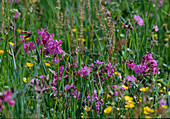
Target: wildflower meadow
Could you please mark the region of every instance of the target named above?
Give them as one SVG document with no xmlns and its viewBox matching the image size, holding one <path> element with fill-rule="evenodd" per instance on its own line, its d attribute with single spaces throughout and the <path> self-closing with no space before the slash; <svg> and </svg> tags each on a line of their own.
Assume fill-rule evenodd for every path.
<svg viewBox="0 0 170 119">
<path fill-rule="evenodd" d="M 0 118 L 59 118 L 70 119 L 81 118 L 83 119 L 94 118 L 170 118 L 170 52 L 169 48 L 170 30 L 170 0 L 0 0 L 0 88 Z"/>
</svg>

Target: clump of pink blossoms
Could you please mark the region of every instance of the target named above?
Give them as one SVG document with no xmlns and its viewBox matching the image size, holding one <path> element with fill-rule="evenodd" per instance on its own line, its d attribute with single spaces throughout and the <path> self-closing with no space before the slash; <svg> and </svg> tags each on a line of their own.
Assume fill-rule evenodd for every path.
<svg viewBox="0 0 170 119">
<path fill-rule="evenodd" d="M 132 60 L 126 61 L 127 65 L 128 68 L 132 70 L 134 69 L 135 73 L 140 74 L 152 73 L 153 75 L 157 75 L 156 74 L 158 70 L 157 65 L 157 61 L 154 60 L 151 54 L 152 53 L 147 53 L 149 54 L 144 55 L 142 61 L 141 59 L 141 64 L 137 65 L 135 65 L 135 64 Z"/>
<path fill-rule="evenodd" d="M 3 109 L 6 107 L 2 104 L 4 100 L 4 102 L 9 102 L 7 103 L 11 106 L 14 106 L 15 105 L 15 101 L 13 100 L 12 99 L 12 91 L 3 91 L 2 94 L 2 96 L 0 96 L 0 113 L 2 110 Z"/>
<path fill-rule="evenodd" d="M 143 19 L 138 15 L 134 15 L 134 19 L 136 23 L 140 26 L 143 26 Z"/>
</svg>

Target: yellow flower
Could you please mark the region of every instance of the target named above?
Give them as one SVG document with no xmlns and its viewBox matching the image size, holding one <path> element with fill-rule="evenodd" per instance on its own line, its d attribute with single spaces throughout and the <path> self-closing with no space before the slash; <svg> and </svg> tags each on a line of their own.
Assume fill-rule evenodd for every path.
<svg viewBox="0 0 170 119">
<path fill-rule="evenodd" d="M 116 72 L 113 73 L 116 75 L 118 75 L 118 73 Z"/>
<path fill-rule="evenodd" d="M 156 39 L 158 39 L 158 35 L 156 34 L 155 34 L 152 36 Z"/>
<path fill-rule="evenodd" d="M 76 32 L 78 30 L 75 28 L 71 30 L 74 32 Z"/>
<path fill-rule="evenodd" d="M 29 3 L 36 3 L 38 1 L 36 0 L 29 0 Z"/>
<path fill-rule="evenodd" d="M 29 67 L 32 67 L 34 65 L 31 63 L 26 62 L 28 63 L 25 64 Z"/>
<path fill-rule="evenodd" d="M 79 41 L 82 40 L 84 42 L 87 40 L 85 39 L 80 38 L 76 39 Z"/>
<path fill-rule="evenodd" d="M 169 24 L 163 24 L 163 27 L 166 29 L 168 25 Z"/>
<path fill-rule="evenodd" d="M 26 40 L 30 40 L 30 37 L 29 37 L 27 38 L 26 39 Z"/>
<path fill-rule="evenodd" d="M 21 29 L 17 29 L 17 32 L 21 33 Z"/>
<path fill-rule="evenodd" d="M 4 54 L 4 51 L 2 50 L 0 50 L 0 54 Z"/>
<path fill-rule="evenodd" d="M 111 112 L 112 110 L 112 106 L 108 106 L 104 111 L 104 113 L 108 113 L 107 114 Z"/>
<path fill-rule="evenodd" d="M 119 75 L 121 75 L 121 73 L 116 74 Z"/>
<path fill-rule="evenodd" d="M 11 51 L 9 50 L 6 51 L 11 54 Z"/>
<path fill-rule="evenodd" d="M 121 109 L 117 108 L 116 107 L 117 111 L 118 111 Z"/>
<path fill-rule="evenodd" d="M 169 38 L 165 38 L 164 41 L 167 42 L 169 41 Z"/>
<path fill-rule="evenodd" d="M 86 28 L 82 29 L 85 31 L 86 31 Z"/>
<path fill-rule="evenodd" d="M 145 107 L 144 108 L 144 114 L 146 110 L 147 114 L 149 112 L 153 113 L 154 111 L 155 110 L 151 109 L 147 106 Z"/>
<path fill-rule="evenodd" d="M 87 111 L 90 111 L 90 108 L 85 107 L 86 112 Z"/>
<path fill-rule="evenodd" d="M 85 116 L 81 116 L 82 119 L 85 119 L 83 118 L 87 119 L 89 117 Z"/>
<path fill-rule="evenodd" d="M 9 42 L 10 45 L 14 46 L 15 44 L 16 43 Z"/>
<path fill-rule="evenodd" d="M 151 118 L 153 117 L 147 116 L 144 118 Z"/>
<path fill-rule="evenodd" d="M 150 114 L 146 111 L 144 111 L 144 114 Z"/>
<path fill-rule="evenodd" d="M 156 84 L 160 87 L 161 87 L 161 83 Z"/>
<path fill-rule="evenodd" d="M 134 99 L 132 97 L 128 96 L 124 96 L 125 100 L 128 101 L 132 101 Z"/>
<path fill-rule="evenodd" d="M 166 90 L 166 87 L 163 87 L 163 90 Z"/>
<path fill-rule="evenodd" d="M 148 87 L 144 88 L 144 87 L 139 90 L 145 92 L 149 89 Z"/>
<path fill-rule="evenodd" d="M 108 93 L 107 96 L 107 100 L 110 96 L 111 97 Z"/>
<path fill-rule="evenodd" d="M 23 80 L 26 84 L 27 81 L 26 76 L 25 78 L 24 76 Z"/>
<path fill-rule="evenodd" d="M 169 90 L 168 95 L 170 95 L 170 91 Z"/>
<path fill-rule="evenodd" d="M 44 64 L 48 67 L 50 67 L 50 63 L 46 63 Z"/>
<path fill-rule="evenodd" d="M 163 91 L 164 90 L 160 90 L 161 94 Z"/>
<path fill-rule="evenodd" d="M 127 86 L 123 85 L 123 86 L 127 91 L 128 87 Z"/>
<path fill-rule="evenodd" d="M 165 109 L 167 109 L 167 106 L 165 105 L 160 105 Z"/>
</svg>

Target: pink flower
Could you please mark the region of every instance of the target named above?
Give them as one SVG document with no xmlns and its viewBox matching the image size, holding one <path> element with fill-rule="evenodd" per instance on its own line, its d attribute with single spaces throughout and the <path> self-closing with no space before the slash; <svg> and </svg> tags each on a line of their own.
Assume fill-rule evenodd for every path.
<svg viewBox="0 0 170 119">
<path fill-rule="evenodd" d="M 118 96 L 118 91 L 115 91 L 114 95 L 117 96 Z"/>
<path fill-rule="evenodd" d="M 156 26 L 155 25 L 155 30 L 156 32 L 159 31 L 158 27 Z"/>
<path fill-rule="evenodd" d="M 95 60 L 97 61 L 93 61 L 97 64 L 103 64 L 105 62 L 100 62 L 99 60 Z"/>
<path fill-rule="evenodd" d="M 40 91 L 42 89 L 38 86 L 37 87 L 36 85 L 34 90 L 36 91 Z"/>
<path fill-rule="evenodd" d="M 163 0 L 159 0 L 159 7 L 162 6 L 163 2 Z"/>
<path fill-rule="evenodd" d="M 143 26 L 143 19 L 138 15 L 134 15 L 134 19 L 136 23 L 140 26 Z"/>
<path fill-rule="evenodd" d="M 20 16 L 19 13 L 16 12 L 14 16 L 14 19 L 18 18 Z"/>
<path fill-rule="evenodd" d="M 90 65 L 91 68 L 94 68 L 94 64 L 92 62 Z"/>
<path fill-rule="evenodd" d="M 15 101 L 13 100 L 11 100 L 8 102 L 10 106 L 14 106 L 15 105 Z"/>
<path fill-rule="evenodd" d="M 80 77 L 86 76 L 90 76 L 90 72 L 91 72 L 90 68 L 86 66 L 84 66 L 81 71 Z"/>
</svg>

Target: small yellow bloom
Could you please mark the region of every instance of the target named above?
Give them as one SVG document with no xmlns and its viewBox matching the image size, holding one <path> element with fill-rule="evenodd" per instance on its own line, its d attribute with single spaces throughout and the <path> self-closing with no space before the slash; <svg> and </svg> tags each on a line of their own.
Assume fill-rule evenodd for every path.
<svg viewBox="0 0 170 119">
<path fill-rule="evenodd" d="M 148 87 L 144 88 L 144 87 L 139 90 L 145 92 L 148 91 L 149 88 Z"/>
<path fill-rule="evenodd" d="M 86 31 L 86 28 L 82 29 L 85 31 Z"/>
<path fill-rule="evenodd" d="M 21 33 L 21 29 L 17 29 L 17 32 Z"/>
<path fill-rule="evenodd" d="M 166 87 L 163 87 L 163 90 L 166 90 Z"/>
<path fill-rule="evenodd" d="M 44 64 L 48 67 L 50 67 L 50 63 L 46 63 Z"/>
<path fill-rule="evenodd" d="M 164 41 L 167 42 L 169 41 L 169 38 L 165 38 Z"/>
<path fill-rule="evenodd" d="M 23 80 L 26 84 L 27 81 L 26 76 L 25 78 L 24 76 Z"/>
<path fill-rule="evenodd" d="M 118 73 L 116 72 L 113 73 L 116 75 L 118 75 Z"/>
<path fill-rule="evenodd" d="M 126 107 L 124 108 L 132 108 L 136 106 L 133 104 L 129 104 L 124 106 Z"/>
<path fill-rule="evenodd" d="M 26 62 L 28 63 L 25 64 L 29 67 L 32 67 L 34 65 L 31 63 Z"/>
<path fill-rule="evenodd" d="M 11 54 L 11 51 L 9 50 L 6 51 Z"/>
<path fill-rule="evenodd" d="M 71 30 L 74 32 L 76 32 L 78 30 L 75 28 Z"/>
<path fill-rule="evenodd" d="M 164 90 L 160 90 L 161 94 L 163 91 Z"/>
<path fill-rule="evenodd" d="M 87 39 L 82 39 L 83 42 L 87 41 L 85 40 Z"/>
<path fill-rule="evenodd" d="M 89 117 L 85 116 L 81 116 L 82 119 L 85 119 L 83 118 L 87 119 Z"/>
<path fill-rule="evenodd" d="M 151 118 L 153 117 L 147 116 L 144 118 Z"/>
<path fill-rule="evenodd" d="M 144 111 L 144 114 L 150 114 L 146 111 Z"/>
<path fill-rule="evenodd" d="M 108 113 L 107 114 L 111 112 L 112 110 L 112 106 L 108 106 L 104 111 L 104 113 Z"/>
<path fill-rule="evenodd" d="M 36 0 L 29 0 L 29 3 L 36 3 L 38 1 Z"/>
<path fill-rule="evenodd" d="M 121 73 L 116 74 L 119 75 L 121 75 Z"/>
<path fill-rule="evenodd" d="M 16 43 L 9 42 L 10 45 L 14 46 L 15 44 Z"/>
<path fill-rule="evenodd" d="M 108 93 L 107 96 L 107 100 L 110 96 L 111 97 Z"/>
<path fill-rule="evenodd" d="M 161 87 L 161 83 L 156 84 L 160 87 Z"/>
<path fill-rule="evenodd" d="M 2 50 L 0 50 L 0 54 L 4 54 L 4 51 Z"/>
<path fill-rule="evenodd" d="M 128 96 L 124 96 L 125 100 L 128 101 L 132 101 L 134 99 L 132 97 Z"/>
<path fill-rule="evenodd" d="M 117 108 L 116 107 L 117 111 L 118 111 L 121 109 Z"/>
<path fill-rule="evenodd" d="M 123 86 L 127 91 L 128 87 L 127 86 L 123 85 Z"/>
<path fill-rule="evenodd" d="M 156 39 L 158 39 L 158 35 L 156 34 L 155 34 L 152 36 Z"/>
<path fill-rule="evenodd" d="M 170 95 L 170 91 L 169 90 L 168 95 Z"/>
<path fill-rule="evenodd" d="M 154 111 L 155 110 L 151 109 L 147 106 L 145 108 L 144 106 L 144 111 L 146 111 L 148 113 L 149 112 L 153 113 Z"/>
<path fill-rule="evenodd" d="M 26 40 L 30 40 L 30 37 L 29 37 L 27 38 L 26 39 Z"/>
<path fill-rule="evenodd" d="M 85 107 L 86 112 L 87 111 L 90 111 L 90 108 Z"/>
<path fill-rule="evenodd" d="M 165 109 L 169 108 L 165 105 L 160 105 Z"/>
<path fill-rule="evenodd" d="M 168 25 L 169 24 L 163 24 L 163 27 L 166 29 Z"/>
</svg>

